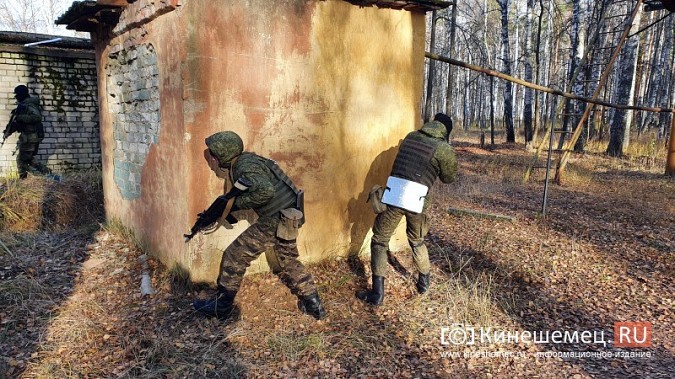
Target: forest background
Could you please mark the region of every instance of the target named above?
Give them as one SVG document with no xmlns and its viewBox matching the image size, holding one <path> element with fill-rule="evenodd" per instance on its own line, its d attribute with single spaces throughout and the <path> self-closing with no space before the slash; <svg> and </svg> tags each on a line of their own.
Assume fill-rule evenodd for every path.
<svg viewBox="0 0 675 379">
<path fill-rule="evenodd" d="M 662 4 L 654 1 L 526 0 L 469 0 L 456 2 L 455 6 L 428 14 L 429 52 L 506 74 L 559 91 L 618 105 L 624 109 L 601 106 L 592 107 L 583 121 L 579 138 L 574 144 L 574 151 L 583 151 L 590 140 L 607 142 L 606 152 L 612 156 L 622 156 L 630 145 L 631 134 L 640 136 L 648 133 L 651 145 L 668 143 L 667 135 L 671 127 L 671 109 L 673 105 L 673 42 L 674 18 L 667 9 L 653 10 Z M 518 130 L 520 141 L 530 146 L 554 123 L 556 129 L 571 131 L 579 124 L 588 105 L 584 102 L 572 100 L 518 85 L 473 71 L 429 59 L 423 114 L 428 117 L 438 111 L 447 111 L 464 129 L 475 128 L 492 131 L 490 142 L 494 143 L 494 130 L 505 131 L 505 142 L 515 142 Z M 563 148 L 563 140 L 572 133 L 561 133 L 558 148 Z M 600 85 L 604 73 L 608 80 Z M 610 59 L 618 51 L 612 65 Z"/>
<path fill-rule="evenodd" d="M 309 267 L 330 315 L 320 322 L 298 313 L 296 297 L 271 273 L 246 276 L 236 300 L 239 314 L 227 323 L 205 318 L 192 310 L 191 299 L 210 296 L 211 289 L 193 285 L 183 271 L 161 265 L 125 225 L 105 218 L 100 171 L 65 173 L 61 183 L 36 176 L 0 184 L 0 378 L 284 378 L 288 377 L 505 378 L 670 378 L 675 368 L 675 259 L 675 179 L 663 175 L 672 113 L 642 109 L 673 108 L 673 16 L 663 10 L 645 11 L 641 1 L 515 1 L 459 0 L 455 7 L 428 14 L 428 52 L 564 92 L 589 97 L 600 87 L 601 100 L 624 107 L 597 106 L 582 125 L 581 154 L 575 154 L 564 183 L 546 192 L 541 169 L 527 182 L 522 180 L 537 142 L 549 140 L 546 130 L 556 120 L 555 129 L 574 129 L 586 104 L 518 85 L 478 71 L 429 59 L 422 116 L 445 110 L 457 121 L 452 136 L 459 166 L 457 182 L 433 187 L 428 242 L 432 267 L 432 288 L 421 297 L 415 291 L 416 272 L 409 251 L 391 252 L 386 302 L 374 309 L 357 300 L 353 293 L 368 287 L 371 272 L 367 256 L 330 259 Z M 0 0 L 0 29 L 71 36 L 77 34 L 55 27 L 52 22 L 69 7 L 72 1 Z M 443 344 L 442 332 L 455 324 L 492 330 L 502 337 L 475 344 Z M 649 344 L 626 348 L 615 343 L 617 322 L 644 322 L 653 327 Z M 505 334 L 565 332 L 566 341 L 504 341 Z M 611 70 L 605 71 L 622 34 L 628 36 Z M 154 295 L 141 294 L 138 284 L 150 275 Z M 543 218 L 540 206 L 548 193 L 548 213 Z M 607 85 L 598 86 L 603 70 L 607 73 Z M 603 336 L 589 342 L 582 333 Z M 629 16 L 636 22 L 626 34 Z"/>
<path fill-rule="evenodd" d="M 583 129 L 574 144 L 574 151 L 584 151 L 589 140 L 608 141 L 606 152 L 613 156 L 622 156 L 630 145 L 631 133 L 638 136 L 648 133 L 651 144 L 667 146 L 675 94 L 673 90 L 673 64 L 675 57 L 673 45 L 674 18 L 667 9 L 659 9 L 660 1 L 612 0 L 468 0 L 456 1 L 446 9 L 427 13 L 427 51 L 581 97 L 590 98 L 621 106 L 649 108 L 656 111 L 621 109 L 594 105 L 581 120 L 588 104 L 518 85 L 470 70 L 428 59 L 423 110 L 425 119 L 439 110 L 450 114 L 463 129 L 477 128 L 490 131 L 490 142 L 494 144 L 495 133 L 505 132 L 505 142 L 515 142 L 517 132 L 529 148 L 552 125 L 560 125 L 562 130 L 571 131 L 582 121 Z M 72 0 L 0 0 L 0 29 L 15 31 L 85 37 L 87 33 L 78 33 L 54 24 L 54 20 L 70 7 Z M 572 133 L 560 133 L 558 147 L 563 149 L 563 142 Z M 599 85 L 606 70 L 608 78 L 603 85 Z M 611 59 L 615 51 L 619 51 L 612 64 Z"/>
</svg>

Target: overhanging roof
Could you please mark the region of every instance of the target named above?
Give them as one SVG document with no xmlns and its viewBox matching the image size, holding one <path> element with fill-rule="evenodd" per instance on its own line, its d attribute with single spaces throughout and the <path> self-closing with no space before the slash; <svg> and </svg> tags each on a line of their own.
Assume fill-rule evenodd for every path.
<svg viewBox="0 0 675 379">
<path fill-rule="evenodd" d="M 442 9 L 446 8 L 454 3 L 454 1 L 430 0 L 420 0 L 416 1 L 408 0 L 345 0 L 350 3 L 361 6 L 376 6 L 380 8 L 402 9 L 410 11 L 425 12 Z"/>
<path fill-rule="evenodd" d="M 83 1 L 74 1 L 70 8 L 54 22 L 59 25 L 66 25 L 66 29 L 89 32 L 95 31 L 98 26 L 106 24 L 113 25 L 117 23 L 122 10 L 127 3 L 132 3 L 136 1 L 104 1 L 87 0 Z M 381 8 L 401 9 L 409 11 L 424 12 L 446 8 L 454 3 L 452 1 L 432 0 L 345 0 L 348 2 L 362 7 L 373 6 Z"/>
<path fill-rule="evenodd" d="M 107 24 L 116 24 L 121 13 L 122 7 L 118 6 L 100 4 L 94 0 L 88 0 L 84 1 L 75 1 L 68 10 L 54 22 L 59 25 L 66 25 L 66 29 L 79 31 L 92 32 L 100 25 Z"/>
</svg>

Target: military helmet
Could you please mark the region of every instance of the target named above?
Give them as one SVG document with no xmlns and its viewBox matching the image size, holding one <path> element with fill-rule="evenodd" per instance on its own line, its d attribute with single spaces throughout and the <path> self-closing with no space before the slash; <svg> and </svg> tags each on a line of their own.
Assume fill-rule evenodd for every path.
<svg viewBox="0 0 675 379">
<path fill-rule="evenodd" d="M 234 158 L 240 155 L 243 151 L 243 141 L 237 134 L 231 131 L 225 131 L 216 133 L 206 138 L 205 142 L 211 153 L 213 155 L 218 159 L 219 165 L 223 167 Z"/>
<path fill-rule="evenodd" d="M 27 98 L 29 97 L 29 92 L 28 88 L 24 85 L 19 85 L 14 88 L 14 90 L 15 98 L 20 101 L 22 101 Z"/>
</svg>

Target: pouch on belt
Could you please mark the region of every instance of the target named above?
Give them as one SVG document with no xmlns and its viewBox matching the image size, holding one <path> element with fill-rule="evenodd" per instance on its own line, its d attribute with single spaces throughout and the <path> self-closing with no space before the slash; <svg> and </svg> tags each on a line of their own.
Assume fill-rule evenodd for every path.
<svg viewBox="0 0 675 379">
<path fill-rule="evenodd" d="M 302 222 L 303 217 L 303 213 L 297 209 L 293 208 L 287 208 L 280 211 L 280 221 L 277 227 L 276 236 L 281 239 L 289 241 L 297 239 L 299 228 Z"/>
</svg>

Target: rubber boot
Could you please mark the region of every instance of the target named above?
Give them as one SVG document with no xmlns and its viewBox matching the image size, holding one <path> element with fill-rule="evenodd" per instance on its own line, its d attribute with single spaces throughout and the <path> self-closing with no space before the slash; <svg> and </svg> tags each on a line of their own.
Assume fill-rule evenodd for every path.
<svg viewBox="0 0 675 379">
<path fill-rule="evenodd" d="M 417 290 L 419 294 L 423 294 L 427 292 L 430 286 L 430 273 L 425 274 L 419 273 L 418 275 L 418 279 L 416 285 Z"/>
<path fill-rule="evenodd" d="M 223 289 L 219 289 L 215 298 L 208 300 L 193 300 L 193 306 L 196 311 L 211 317 L 216 317 L 220 319 L 226 319 L 231 315 L 235 305 L 233 303 L 236 293 L 229 292 Z"/>
<path fill-rule="evenodd" d="M 371 305 L 378 306 L 383 303 L 384 295 L 384 277 L 382 276 L 372 275 L 372 289 L 369 291 L 362 291 L 357 293 L 357 297 L 361 300 Z"/>
<path fill-rule="evenodd" d="M 326 316 L 326 312 L 323 306 L 320 298 L 317 292 L 305 297 L 299 297 L 298 307 L 302 312 L 311 316 L 318 320 L 322 319 Z"/>
</svg>

